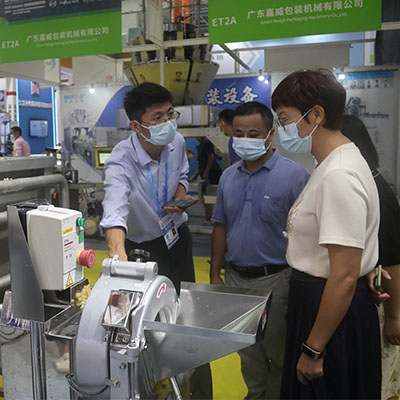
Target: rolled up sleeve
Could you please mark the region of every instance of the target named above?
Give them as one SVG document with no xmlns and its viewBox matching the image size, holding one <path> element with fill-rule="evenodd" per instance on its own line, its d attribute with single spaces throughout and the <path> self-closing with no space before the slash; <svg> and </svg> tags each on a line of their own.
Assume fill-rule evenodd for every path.
<svg viewBox="0 0 400 400">
<path fill-rule="evenodd" d="M 183 150 L 183 154 L 181 164 L 182 166 L 179 181 L 180 185 L 181 183 L 185 188 L 187 193 L 188 191 L 189 186 L 188 179 L 189 169 L 189 165 L 186 154 L 186 146 L 184 146 Z"/>
<path fill-rule="evenodd" d="M 103 217 L 100 226 L 103 234 L 104 229 L 115 227 L 123 227 L 127 233 L 127 220 L 129 212 L 129 198 L 130 186 L 128 178 L 126 174 L 127 167 L 118 161 L 118 156 L 116 155 L 107 161 L 105 168 L 105 197 L 103 203 Z"/>
</svg>

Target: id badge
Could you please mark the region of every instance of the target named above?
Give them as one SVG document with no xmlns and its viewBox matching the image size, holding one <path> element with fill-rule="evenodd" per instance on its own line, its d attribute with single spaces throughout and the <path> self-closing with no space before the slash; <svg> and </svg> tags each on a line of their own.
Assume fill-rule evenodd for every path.
<svg viewBox="0 0 400 400">
<path fill-rule="evenodd" d="M 176 243 L 179 239 L 179 235 L 173 219 L 171 214 L 167 213 L 160 218 L 159 224 L 166 244 L 168 249 L 171 249 Z"/>
</svg>

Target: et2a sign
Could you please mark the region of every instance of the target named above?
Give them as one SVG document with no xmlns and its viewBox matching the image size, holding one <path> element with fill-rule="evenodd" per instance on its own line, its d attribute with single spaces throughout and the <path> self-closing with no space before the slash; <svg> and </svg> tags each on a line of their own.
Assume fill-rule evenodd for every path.
<svg viewBox="0 0 400 400">
<path fill-rule="evenodd" d="M 236 25 L 237 23 L 236 19 L 233 15 L 232 17 L 226 17 L 214 18 L 211 20 L 212 24 L 210 24 L 214 27 L 230 25 Z"/>
<path fill-rule="evenodd" d="M 209 38 L 210 44 L 216 44 L 292 37 L 321 34 L 372 31 L 381 29 L 382 7 L 382 0 L 254 0 L 250 1 L 214 0 L 208 0 L 209 18 Z"/>
</svg>

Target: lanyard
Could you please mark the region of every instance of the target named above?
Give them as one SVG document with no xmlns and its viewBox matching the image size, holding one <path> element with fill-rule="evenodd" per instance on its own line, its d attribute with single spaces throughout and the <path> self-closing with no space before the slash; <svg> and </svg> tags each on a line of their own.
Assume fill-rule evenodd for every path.
<svg viewBox="0 0 400 400">
<path fill-rule="evenodd" d="M 150 182 L 157 210 L 157 212 L 160 216 L 163 213 L 158 199 L 158 196 L 154 182 L 149 165 L 146 165 L 147 169 L 148 175 Z M 167 204 L 168 200 L 168 158 L 166 161 L 165 186 L 164 195 L 164 204 Z"/>
</svg>

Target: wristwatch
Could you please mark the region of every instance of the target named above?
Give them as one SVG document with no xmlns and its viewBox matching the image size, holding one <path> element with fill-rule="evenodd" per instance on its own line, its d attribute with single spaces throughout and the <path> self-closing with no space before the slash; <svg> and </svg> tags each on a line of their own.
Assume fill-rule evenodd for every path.
<svg viewBox="0 0 400 400">
<path fill-rule="evenodd" d="M 325 354 L 325 350 L 323 351 L 318 351 L 314 349 L 309 346 L 304 342 L 303 341 L 301 348 L 301 352 L 304 353 L 312 359 L 314 360 L 318 360 L 324 356 Z"/>
</svg>

